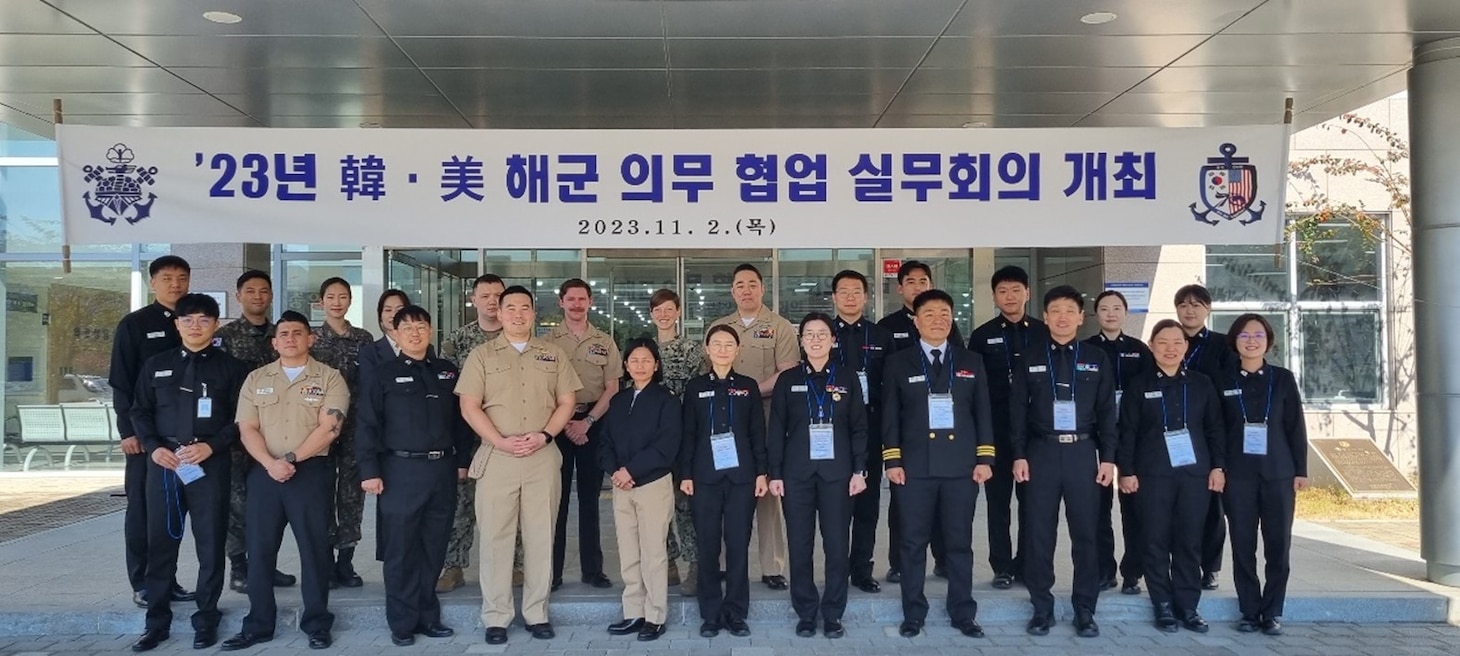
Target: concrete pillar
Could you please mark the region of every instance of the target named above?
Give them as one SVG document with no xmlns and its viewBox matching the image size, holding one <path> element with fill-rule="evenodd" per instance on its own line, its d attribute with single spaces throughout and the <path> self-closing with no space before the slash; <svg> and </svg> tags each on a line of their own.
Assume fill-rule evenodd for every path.
<svg viewBox="0 0 1460 656">
<path fill-rule="evenodd" d="M 1422 554 L 1426 561 L 1428 578 L 1437 583 L 1460 587 L 1460 343 L 1453 338 L 1455 327 L 1460 325 L 1460 277 L 1450 268 L 1460 252 L 1460 111 L 1460 38 L 1450 38 L 1416 47 L 1413 67 L 1409 73 L 1409 97 L 1411 129 L 1416 356 L 1418 399 L 1419 457 Z"/>
</svg>

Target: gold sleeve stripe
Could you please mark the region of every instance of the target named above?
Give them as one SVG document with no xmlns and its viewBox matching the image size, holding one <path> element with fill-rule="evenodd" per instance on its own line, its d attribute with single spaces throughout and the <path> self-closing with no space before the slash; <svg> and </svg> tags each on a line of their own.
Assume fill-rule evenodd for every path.
<svg viewBox="0 0 1460 656">
<path fill-rule="evenodd" d="M 882 455 L 883 459 L 901 459 L 901 452 L 900 448 L 887 448 L 883 450 Z"/>
<path fill-rule="evenodd" d="M 996 455 L 995 447 L 991 445 L 981 445 L 976 448 L 976 456 L 983 457 L 987 456 L 991 457 Z"/>
</svg>

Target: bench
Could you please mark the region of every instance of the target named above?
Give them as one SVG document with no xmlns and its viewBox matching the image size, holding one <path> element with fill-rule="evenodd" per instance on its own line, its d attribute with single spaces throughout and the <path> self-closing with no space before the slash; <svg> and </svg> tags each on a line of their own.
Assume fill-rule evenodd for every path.
<svg viewBox="0 0 1460 656">
<path fill-rule="evenodd" d="M 100 446 L 106 462 L 111 462 L 113 452 L 120 453 L 120 441 L 116 434 L 115 414 L 111 407 L 93 403 L 75 403 L 73 404 L 61 404 L 65 426 L 67 450 L 63 466 L 69 470 L 73 454 L 80 454 L 84 463 L 89 462 L 92 449 Z"/>
<path fill-rule="evenodd" d="M 120 441 L 117 433 L 114 409 L 109 405 L 92 403 L 17 406 L 20 428 L 18 441 L 9 446 L 15 449 L 22 471 L 28 471 L 36 465 L 38 457 L 44 457 L 46 466 L 54 466 L 53 451 L 64 449 L 62 468 L 69 470 L 75 459 L 84 464 L 90 461 L 92 451 L 100 446 L 106 462 L 111 462 L 114 453 L 120 453 Z"/>
<path fill-rule="evenodd" d="M 59 405 L 18 405 L 17 412 L 20 423 L 20 435 L 16 447 L 18 452 L 25 451 L 22 463 L 22 471 L 29 471 L 37 455 L 44 455 L 48 466 L 53 464 L 49 448 L 65 446 L 66 434 L 63 411 Z"/>
</svg>

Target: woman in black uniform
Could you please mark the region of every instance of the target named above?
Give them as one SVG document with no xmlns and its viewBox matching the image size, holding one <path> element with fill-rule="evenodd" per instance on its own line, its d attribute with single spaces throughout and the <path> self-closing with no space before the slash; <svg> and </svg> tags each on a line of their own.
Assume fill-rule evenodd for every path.
<svg viewBox="0 0 1460 656">
<path fill-rule="evenodd" d="M 739 336 L 730 325 L 713 326 L 705 337 L 711 372 L 688 380 L 683 397 L 683 440 L 680 450 L 679 466 L 682 492 L 690 496 L 697 536 L 698 563 L 720 563 L 720 546 L 724 542 L 726 570 L 723 587 L 715 567 L 698 567 L 698 597 L 702 621 L 700 636 L 715 637 L 723 627 L 739 638 L 751 634 L 746 623 L 749 600 L 748 556 L 756 499 L 766 494 L 768 468 L 765 437 L 765 417 L 757 380 L 731 370 L 740 348 Z"/>
<path fill-rule="evenodd" d="M 1235 388 L 1222 392 L 1226 414 L 1228 482 L 1222 499 L 1228 519 L 1234 570 L 1233 575 L 1241 613 L 1238 631 L 1282 635 L 1281 619 L 1290 569 L 1290 549 L 1296 491 L 1307 487 L 1307 434 L 1299 389 L 1292 371 L 1265 362 L 1275 336 L 1271 323 L 1258 314 L 1243 314 L 1236 319 L 1227 333 L 1240 358 L 1240 367 L 1234 379 Z M 1264 547 L 1266 587 L 1262 586 L 1257 573 L 1257 543 L 1260 530 Z"/>
<path fill-rule="evenodd" d="M 1119 426 L 1121 438 L 1117 454 L 1121 492 L 1136 494 L 1145 538 L 1144 569 L 1158 630 L 1175 633 L 1180 625 L 1202 634 L 1210 629 L 1197 610 L 1201 594 L 1202 528 L 1211 493 L 1224 490 L 1225 437 L 1219 391 L 1208 377 L 1182 367 L 1187 341 L 1179 323 L 1168 319 L 1156 323 L 1150 341 L 1157 368 L 1128 383 L 1122 398 Z"/>
<path fill-rule="evenodd" d="M 832 319 L 824 313 L 812 312 L 801 321 L 799 332 L 804 357 L 800 366 L 781 373 L 773 390 L 767 440 L 772 494 L 782 498 L 787 529 L 792 605 L 799 618 L 795 633 L 802 637 L 814 637 L 819 610 L 827 638 L 843 638 L 842 617 L 848 594 L 851 497 L 866 490 L 866 474 L 859 463 L 866 463 L 867 417 L 857 373 L 829 362 L 834 333 Z M 819 594 L 814 579 L 814 549 L 818 515 L 823 543 L 826 583 L 824 596 Z"/>
</svg>

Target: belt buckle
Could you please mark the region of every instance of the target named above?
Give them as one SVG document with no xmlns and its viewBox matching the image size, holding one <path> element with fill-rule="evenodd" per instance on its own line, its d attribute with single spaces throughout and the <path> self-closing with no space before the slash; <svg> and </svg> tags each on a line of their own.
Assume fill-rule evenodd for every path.
<svg viewBox="0 0 1460 656">
<path fill-rule="evenodd" d="M 1059 444 L 1072 444 L 1078 441 L 1078 434 L 1057 434 L 1057 440 Z"/>
<path fill-rule="evenodd" d="M 445 451 L 441 450 L 431 451 L 426 452 L 426 456 L 428 460 L 436 460 L 440 459 L 445 456 Z"/>
</svg>

